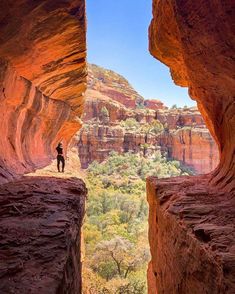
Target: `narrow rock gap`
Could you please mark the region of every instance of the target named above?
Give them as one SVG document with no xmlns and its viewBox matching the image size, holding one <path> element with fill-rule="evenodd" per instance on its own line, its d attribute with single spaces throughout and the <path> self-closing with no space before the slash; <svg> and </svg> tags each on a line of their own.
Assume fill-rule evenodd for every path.
<svg viewBox="0 0 235 294">
<path fill-rule="evenodd" d="M 85 294 L 114 293 L 152 294 L 161 293 L 234 293 L 234 215 L 234 90 L 232 46 L 223 46 L 233 40 L 231 29 L 234 18 L 231 0 L 221 5 L 214 1 L 167 1 L 157 0 L 140 2 L 109 1 L 101 8 L 102 2 L 87 0 L 88 32 L 87 34 L 85 0 L 47 1 L 32 4 L 28 1 L 3 0 L 0 5 L 0 52 L 1 56 L 0 71 L 1 129 L 0 152 L 0 293 L 81 293 Z M 151 58 L 145 45 L 149 42 L 150 53 L 170 68 L 171 76 L 176 84 L 187 88 L 201 111 L 201 115 L 194 104 L 184 105 L 186 92 L 177 88 L 172 89 L 173 84 L 165 67 Z M 57 172 L 56 145 L 61 148 L 66 165 Z M 208 129 L 207 125 L 219 146 L 220 155 Z M 152 17 L 148 38 L 146 32 Z M 93 64 L 86 64 L 88 43 L 88 61 Z"/>
</svg>

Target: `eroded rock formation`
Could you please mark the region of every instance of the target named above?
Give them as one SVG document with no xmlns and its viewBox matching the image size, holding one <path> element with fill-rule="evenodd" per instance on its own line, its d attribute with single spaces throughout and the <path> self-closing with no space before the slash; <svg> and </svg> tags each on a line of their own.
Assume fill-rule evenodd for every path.
<svg viewBox="0 0 235 294">
<path fill-rule="evenodd" d="M 85 206 L 86 189 L 84 184 L 81 180 L 75 179 L 62 179 L 51 177 L 26 177 L 25 179 L 12 183 L 4 184 L 0 186 L 0 253 L 1 260 L 0 267 L 0 292 L 20 294 L 25 293 L 70 293 L 77 294 L 81 293 L 81 229 Z"/>
<path fill-rule="evenodd" d="M 85 89 L 86 75 L 86 67 L 85 63 L 86 51 L 85 33 L 86 29 L 85 22 L 85 4 L 83 0 L 51 1 L 4 1 L 0 5 L 0 38 L 1 42 L 0 51 L 1 58 L 0 63 L 0 88 L 1 110 L 0 118 L 2 123 L 0 128 L 2 136 L 0 146 L 0 182 L 8 181 L 17 175 L 49 163 L 50 159 L 54 156 L 54 148 L 57 142 L 62 140 L 66 145 L 79 128 L 81 124 L 78 118 L 81 114 L 83 109 L 83 93 Z"/>
<path fill-rule="evenodd" d="M 234 163 L 235 129 L 235 118 L 234 114 L 235 110 L 234 95 L 235 91 L 234 72 L 234 37 L 232 29 L 234 22 L 234 8 L 233 1 L 229 0 L 223 1 L 189 1 L 173 0 L 169 1 L 157 0 L 153 0 L 153 19 L 149 30 L 150 48 L 152 55 L 170 67 L 173 78 L 176 84 L 189 87 L 190 96 L 197 101 L 200 110 L 208 128 L 218 144 L 220 152 L 220 163 L 217 169 L 213 172 L 212 182 L 222 188 L 233 189 L 235 185 L 234 181 L 235 167 Z"/>
<path fill-rule="evenodd" d="M 196 100 L 207 125 L 219 146 L 220 156 L 219 166 L 209 176 L 160 180 L 150 178 L 147 185 L 149 206 L 149 237 L 151 249 L 152 261 L 149 270 L 149 288 L 155 279 L 156 293 L 196 293 L 234 293 L 235 289 L 235 238 L 234 231 L 235 167 L 234 163 L 235 131 L 235 111 L 234 94 L 235 90 L 234 73 L 234 39 L 232 31 L 235 14 L 233 1 L 209 1 L 153 0 L 153 19 L 149 30 L 150 48 L 152 55 L 170 67 L 172 76 L 176 84 L 189 87 L 189 92 L 192 98 Z"/>
<path fill-rule="evenodd" d="M 204 123 L 202 116 L 196 108 L 172 109 L 167 109 L 164 104 L 156 100 L 144 100 L 137 94 L 133 97 L 134 90 L 123 77 L 113 72 L 94 65 L 90 65 L 88 79 L 89 80 L 83 116 L 84 126 L 81 130 L 78 139 L 79 156 L 83 168 L 87 168 L 90 163 L 95 160 L 101 162 L 106 159 L 110 152 L 113 151 L 120 153 L 128 151 L 138 153 L 143 152 L 143 146 L 145 146 L 144 153 L 150 155 L 155 151 L 160 149 L 169 159 L 176 159 L 197 173 L 208 173 L 217 166 L 218 160 L 218 153 L 216 145 Z M 145 126 L 156 122 L 156 118 L 165 127 L 165 131 L 157 133 L 152 133 L 147 130 Z M 139 122 L 139 127 L 132 129 L 125 129 L 121 122 L 131 118 Z M 104 107 L 108 114 L 108 120 L 103 123 L 101 114 Z M 124 94 L 126 99 L 119 100 Z M 136 107 L 133 109 L 133 101 L 135 101 Z M 107 87 L 110 91 L 106 91 Z"/>
<path fill-rule="evenodd" d="M 135 109 L 137 105 L 142 105 L 144 98 L 136 92 L 126 79 L 122 76 L 114 72 L 114 71 L 102 68 L 91 63 L 88 67 L 88 88 L 99 92 L 107 97 L 111 98 L 112 100 L 117 101 L 126 106 L 130 108 Z"/>
<path fill-rule="evenodd" d="M 159 180 L 150 177 L 147 181 L 147 195 L 150 208 L 149 211 L 149 237 L 152 259 L 152 271 L 150 267 L 148 274 L 150 293 L 175 293 L 184 294 L 189 293 L 196 294 L 200 293 L 217 294 L 222 293 L 230 294 L 234 293 L 235 285 L 234 281 L 235 267 L 234 242 L 235 238 L 234 226 L 235 216 L 235 202 L 230 193 L 225 191 L 218 193 L 217 188 L 208 186 L 208 176 L 200 177 L 194 176 L 193 181 L 191 177 L 181 177 Z M 157 291 L 151 292 L 154 287 L 154 279 Z"/>
<path fill-rule="evenodd" d="M 55 1 L 47 0 L 27 1 L 2 0 L 0 4 L 0 96 L 1 103 L 0 124 L 1 137 L 0 144 L 0 200 L 1 206 L 0 217 L 0 293 L 81 293 L 81 269 L 80 248 L 81 230 L 86 192 L 85 184 L 77 179 L 58 179 L 54 177 L 31 177 L 3 184 L 25 173 L 46 165 L 55 157 L 54 149 L 58 141 L 62 141 L 66 148 L 73 135 L 77 132 L 81 125 L 79 118 L 83 110 L 83 93 L 86 88 L 86 33 L 85 0 L 61 0 Z"/>
<path fill-rule="evenodd" d="M 219 155 L 214 141 L 210 134 L 206 128 L 198 127 L 186 127 L 174 129 L 168 132 L 164 132 L 158 136 L 157 144 L 161 146 L 161 150 L 166 153 L 168 158 L 173 158 L 178 160 L 184 164 L 185 166 L 189 167 L 199 174 L 209 173 L 217 167 L 219 160 Z"/>
</svg>

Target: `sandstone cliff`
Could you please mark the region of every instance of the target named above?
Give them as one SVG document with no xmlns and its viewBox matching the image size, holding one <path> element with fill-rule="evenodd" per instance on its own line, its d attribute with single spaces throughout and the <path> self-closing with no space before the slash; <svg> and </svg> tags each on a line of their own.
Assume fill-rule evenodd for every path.
<svg viewBox="0 0 235 294">
<path fill-rule="evenodd" d="M 214 142 L 205 126 L 202 116 L 196 108 L 172 109 L 167 109 L 164 104 L 156 100 L 143 100 L 138 104 L 136 101 L 140 101 L 140 96 L 135 93 L 135 98 L 136 107 L 132 106 L 134 90 L 123 77 L 113 72 L 94 65 L 90 65 L 88 79 L 89 80 L 84 111 L 82 118 L 85 123 L 78 136 L 78 143 L 79 155 L 82 167 L 87 168 L 90 163 L 95 160 L 99 162 L 103 161 L 112 150 L 120 153 L 129 151 L 137 153 L 142 152 L 146 155 L 150 155 L 157 150 L 161 150 L 170 159 L 175 159 L 179 160 L 186 166 L 198 173 L 208 173 L 217 166 L 218 160 L 218 151 Z M 131 118 L 137 122 L 136 126 L 125 128 L 125 121 Z M 150 126 L 156 124 L 157 120 L 163 128 L 152 133 Z M 108 116 L 108 120 L 104 122 L 101 117 L 102 109 L 107 109 Z M 124 94 L 126 99 L 119 100 Z M 103 90 L 108 88 L 109 91 Z"/>
<path fill-rule="evenodd" d="M 1 204 L 0 219 L 0 253 L 1 259 L 0 272 L 0 293 L 81 293 L 81 263 L 80 250 L 81 228 L 84 213 L 86 190 L 84 183 L 77 179 L 58 179 L 54 177 L 26 177 L 10 183 L 2 184 L 37 168 L 47 165 L 55 155 L 53 150 L 58 141 L 63 141 L 66 148 L 73 135 L 77 132 L 81 125 L 79 118 L 83 110 L 83 93 L 86 88 L 86 33 L 85 0 L 62 0 L 54 1 L 48 0 L 28 1 L 1 0 L 0 5 L 0 98 L 1 102 L 0 125 L 1 136 L 0 145 L 0 200 Z"/>
<path fill-rule="evenodd" d="M 0 65 L 0 95 L 2 110 L 0 115 L 2 139 L 0 145 L 0 182 L 6 181 L 35 168 L 48 164 L 50 160 L 54 155 L 54 146 L 61 140 L 67 145 L 72 136 L 76 133 L 80 126 L 78 116 L 82 114 L 83 95 L 86 79 L 86 68 L 85 61 L 86 53 L 85 30 L 85 4 L 83 0 L 54 2 L 50 1 L 4 1 L 0 5 L 0 37 L 1 41 L 0 52 L 1 56 Z"/>
<path fill-rule="evenodd" d="M 91 64 L 88 67 L 88 88 L 97 91 L 102 94 L 130 108 L 136 108 L 137 105 L 142 105 L 144 98 L 136 92 L 126 79 L 120 75 L 111 70 L 105 69 L 95 65 Z"/>
<path fill-rule="evenodd" d="M 166 180 L 148 179 L 147 184 L 147 190 L 149 206 L 149 237 L 152 259 L 148 272 L 149 294 L 155 286 L 155 293 L 177 293 L 182 294 L 193 293 L 235 293 L 235 255 L 234 210 L 235 172 L 234 159 L 235 135 L 235 117 L 234 92 L 235 88 L 234 75 L 234 40 L 232 30 L 235 18 L 233 1 L 207 1 L 153 0 L 153 18 L 149 29 L 150 51 L 155 57 L 170 67 L 172 77 L 176 84 L 189 87 L 189 92 L 192 98 L 196 100 L 206 124 L 219 146 L 220 158 L 218 167 L 210 175 L 201 177 L 175 178 Z"/>
<path fill-rule="evenodd" d="M 230 294 L 234 293 L 235 286 L 234 281 L 234 242 L 235 238 L 234 227 L 235 216 L 234 201 L 231 200 L 231 194 L 225 191 L 218 193 L 217 189 L 208 186 L 208 176 L 199 177 L 194 175 L 193 181 L 191 177 L 180 177 L 161 180 L 152 177 L 147 179 L 147 194 L 149 205 L 149 239 L 152 258 L 149 269 L 148 274 L 149 293 L 154 294 L 168 293 L 189 294 L 187 293 L 197 294 L 201 293 L 216 294 L 222 293 Z"/>
<path fill-rule="evenodd" d="M 214 0 L 206 1 L 185 1 L 175 0 L 169 1 L 153 0 L 153 19 L 149 30 L 150 48 L 152 55 L 170 67 L 172 76 L 176 84 L 189 87 L 190 96 L 197 101 L 199 109 L 211 133 L 215 139 L 219 147 L 220 153 L 220 164 L 213 174 L 212 181 L 221 187 L 227 187 L 227 189 L 233 189 L 235 184 L 234 179 L 235 168 L 234 163 L 234 146 L 235 118 L 234 114 L 235 108 L 234 99 L 235 85 L 234 80 L 233 39 L 232 25 L 234 22 L 234 12 L 233 1 L 227 0 L 220 3 Z"/>
<path fill-rule="evenodd" d="M 183 127 L 178 129 L 174 129 L 168 132 L 164 132 L 158 136 L 158 143 L 161 147 L 161 150 L 166 152 L 168 158 L 173 158 L 178 160 L 187 166 L 192 168 L 196 173 L 207 173 L 213 170 L 217 167 L 218 163 L 218 159 L 219 155 L 214 141 L 210 134 L 206 128 L 192 127 Z"/>
</svg>

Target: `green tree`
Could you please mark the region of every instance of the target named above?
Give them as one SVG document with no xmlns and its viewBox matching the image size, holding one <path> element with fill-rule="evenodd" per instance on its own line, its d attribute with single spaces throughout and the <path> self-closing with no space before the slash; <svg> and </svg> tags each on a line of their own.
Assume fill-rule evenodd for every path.
<svg viewBox="0 0 235 294">
<path fill-rule="evenodd" d="M 148 225 L 147 219 L 148 211 L 145 194 L 145 180 L 147 176 L 156 176 L 160 178 L 165 177 L 180 175 L 186 172 L 178 161 L 170 161 L 158 151 L 150 157 L 144 157 L 140 154 L 111 152 L 108 158 L 102 163 L 94 162 L 88 167 L 86 182 L 89 192 L 87 207 L 87 211 L 86 222 L 84 226 L 84 233 L 86 248 L 84 283 L 86 289 L 90 289 L 90 293 L 99 293 L 146 294 L 146 276 L 148 257 L 148 245 L 146 241 L 147 237 Z"/>
<path fill-rule="evenodd" d="M 100 120 L 104 123 L 108 123 L 110 118 L 108 109 L 104 106 L 101 108 L 100 115 Z"/>
<path fill-rule="evenodd" d="M 137 119 L 133 118 L 128 118 L 124 121 L 121 121 L 121 126 L 128 130 L 132 129 L 136 129 L 140 127 L 140 123 L 135 120 Z"/>
<path fill-rule="evenodd" d="M 118 236 L 117 236 L 112 239 L 108 241 L 102 241 L 97 245 L 96 249 L 96 253 L 94 256 L 93 268 L 94 268 L 96 272 L 100 272 L 102 277 L 108 280 L 118 275 L 121 279 L 122 278 L 126 279 L 130 273 L 137 270 L 140 265 L 149 260 L 149 254 L 148 250 L 141 250 L 135 246 L 130 241 Z"/>
</svg>

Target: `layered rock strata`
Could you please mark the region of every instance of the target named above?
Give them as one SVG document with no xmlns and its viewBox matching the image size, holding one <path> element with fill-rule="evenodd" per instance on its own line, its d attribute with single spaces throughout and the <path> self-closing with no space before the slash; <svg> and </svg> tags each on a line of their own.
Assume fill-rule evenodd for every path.
<svg viewBox="0 0 235 294">
<path fill-rule="evenodd" d="M 153 0 L 153 19 L 149 30 L 150 48 L 152 55 L 170 67 L 172 76 L 176 84 L 189 87 L 189 93 L 196 101 L 208 128 L 219 146 L 220 158 L 219 165 L 210 175 L 197 178 L 160 180 L 148 179 L 148 197 L 150 213 L 149 222 L 149 237 L 151 249 L 152 260 L 151 264 L 154 272 L 149 275 L 149 286 L 153 284 L 153 276 L 158 293 L 234 293 L 235 289 L 234 277 L 235 273 L 234 231 L 235 167 L 234 163 L 235 131 L 235 114 L 234 94 L 235 90 L 234 73 L 234 61 L 233 57 L 234 47 L 232 30 L 235 13 L 232 1 L 207 1 Z"/>
<path fill-rule="evenodd" d="M 145 145 L 144 153 L 150 155 L 155 151 L 159 149 L 170 159 L 176 159 L 196 173 L 208 173 L 218 165 L 218 151 L 216 145 L 204 123 L 202 116 L 196 107 L 179 109 L 168 109 L 161 103 L 157 100 L 143 100 L 140 105 L 136 101 L 141 101 L 137 94 L 134 95 L 135 99 L 133 101 L 133 89 L 124 78 L 114 72 L 94 65 L 90 65 L 88 79 L 89 80 L 84 111 L 82 118 L 85 124 L 78 137 L 78 143 L 79 155 L 81 162 L 83 168 L 87 168 L 90 163 L 95 160 L 101 162 L 106 159 L 111 151 L 115 151 L 119 153 L 131 151 L 136 153 L 143 152 L 143 145 Z M 139 129 L 155 122 L 158 120 L 166 129 L 158 134 L 154 134 L 143 131 Z M 130 118 L 136 120 L 139 124 L 139 128 L 131 130 L 127 130 L 121 126 L 122 122 Z M 108 114 L 108 120 L 104 124 L 101 115 L 104 108 Z M 129 106 L 135 100 L 136 108 Z M 116 99 L 124 94 L 126 99 Z M 104 89 L 108 88 L 109 92 Z"/>
<path fill-rule="evenodd" d="M 129 83 L 124 77 L 115 72 L 111 70 L 105 69 L 93 64 L 88 64 L 88 88 L 92 90 L 97 91 L 107 97 L 122 104 L 131 109 L 135 109 L 137 105 L 141 105 L 143 103 L 144 99 Z"/>
<path fill-rule="evenodd" d="M 181 177 L 159 180 L 153 177 L 147 180 L 147 196 L 149 204 L 149 238 L 152 258 L 151 267 L 148 272 L 149 288 L 149 293 L 174 293 L 186 294 L 190 293 L 194 294 L 203 293 L 214 294 L 221 293 L 232 294 L 235 290 L 235 282 L 234 278 L 235 274 L 235 233 L 234 229 L 235 215 L 235 195 L 225 191 L 218 192 L 216 187 L 208 186 L 209 176 L 198 177 Z M 153 292 L 154 286 L 155 284 L 156 290 Z"/>
<path fill-rule="evenodd" d="M 81 227 L 84 214 L 85 204 L 85 199 L 87 192 L 84 184 L 81 180 L 75 179 L 65 179 L 42 177 L 27 177 L 22 180 L 8 184 L 4 184 L 0 186 L 0 254 L 1 258 L 0 269 L 0 293 L 44 293 L 67 293 L 76 294 L 81 293 Z"/>
<path fill-rule="evenodd" d="M 1 42 L 0 51 L 1 56 L 0 65 L 0 95 L 2 110 L 0 115 L 2 139 L 0 145 L 0 183 L 5 182 L 37 167 L 48 164 L 55 155 L 54 149 L 58 141 L 64 141 L 65 147 L 81 125 L 78 117 L 82 114 L 86 77 L 86 66 L 85 62 L 86 52 L 86 42 L 85 35 L 86 31 L 85 18 L 85 1 L 81 0 L 53 1 L 4 1 L 0 5 L 0 38 Z"/>
<path fill-rule="evenodd" d="M 125 129 L 117 125 L 118 124 L 112 126 L 95 123 L 93 124 L 84 125 L 77 137 L 77 143 L 81 165 L 82 168 L 85 169 L 94 161 L 101 162 L 105 160 L 109 156 L 110 152 L 114 151 L 120 153 L 126 152 L 141 153 L 145 152 L 145 154 L 151 155 L 155 151 L 160 149 L 157 144 L 157 140 L 156 136 L 152 134 L 138 133 L 131 131 L 125 131 Z M 143 147 L 144 144 L 148 144 L 144 152 Z"/>
<path fill-rule="evenodd" d="M 149 30 L 150 50 L 152 55 L 170 67 L 172 76 L 176 84 L 189 87 L 190 96 L 197 101 L 200 110 L 207 126 L 218 144 L 220 153 L 220 162 L 218 168 L 213 172 L 212 182 L 223 188 L 230 190 L 234 189 L 235 185 L 235 167 L 234 163 L 235 129 L 235 105 L 234 101 L 235 85 L 235 81 L 234 71 L 235 63 L 233 58 L 234 50 L 233 33 L 234 13 L 233 1 L 229 0 L 219 2 L 212 0 L 209 1 L 153 0 L 153 19 Z"/>
<path fill-rule="evenodd" d="M 157 144 L 161 147 L 162 152 L 169 158 L 173 158 L 178 160 L 186 166 L 192 169 L 197 173 L 209 173 L 217 167 L 219 160 L 219 155 L 214 141 L 210 134 L 206 128 L 192 127 L 183 127 L 178 129 L 174 129 L 170 131 L 164 132 L 158 136 Z"/>
<path fill-rule="evenodd" d="M 0 4 L 0 92 L 1 108 L 0 119 L 1 123 L 0 158 L 0 204 L 0 293 L 81 293 L 81 281 L 80 234 L 84 210 L 86 190 L 83 182 L 77 179 L 64 179 L 32 177 L 9 183 L 2 183 L 14 180 L 25 173 L 46 165 L 55 157 L 55 146 L 60 141 L 64 142 L 65 151 L 71 139 L 81 126 L 80 117 L 83 110 L 84 94 L 86 87 L 86 33 L 85 0 L 60 0 L 56 1 L 46 0 L 31 1 L 21 0 L 17 1 L 9 0 L 2 0 Z"/>
</svg>

